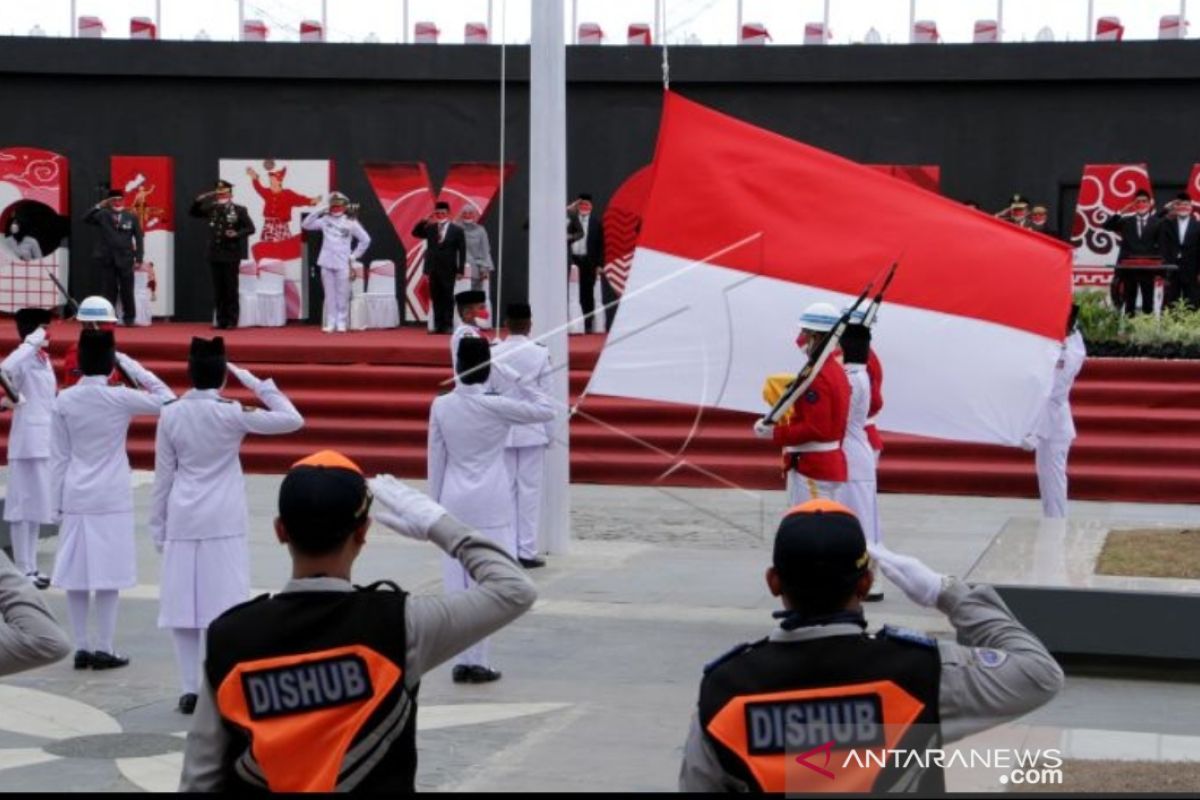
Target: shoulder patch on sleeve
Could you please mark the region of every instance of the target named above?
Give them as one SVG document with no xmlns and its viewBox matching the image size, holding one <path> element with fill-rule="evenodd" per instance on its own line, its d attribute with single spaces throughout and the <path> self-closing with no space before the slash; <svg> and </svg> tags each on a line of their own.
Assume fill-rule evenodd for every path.
<svg viewBox="0 0 1200 800">
<path fill-rule="evenodd" d="M 820 395 L 816 389 L 811 388 L 806 391 L 804 398 L 805 402 L 811 404 L 815 404 L 819 401 Z"/>
<path fill-rule="evenodd" d="M 897 626 L 885 625 L 879 633 L 879 637 L 907 643 L 927 648 L 937 649 L 937 639 L 925 633 L 911 629 Z"/>
<path fill-rule="evenodd" d="M 737 645 L 722 655 L 706 664 L 703 669 L 703 674 L 707 675 L 712 671 L 723 664 L 741 655 L 754 649 L 767 641 L 767 637 L 754 642 L 744 642 Z"/>
<path fill-rule="evenodd" d="M 973 655 L 980 665 L 986 668 L 996 668 L 1002 665 L 1006 661 L 1008 656 L 1006 652 L 990 648 L 973 648 Z"/>
</svg>

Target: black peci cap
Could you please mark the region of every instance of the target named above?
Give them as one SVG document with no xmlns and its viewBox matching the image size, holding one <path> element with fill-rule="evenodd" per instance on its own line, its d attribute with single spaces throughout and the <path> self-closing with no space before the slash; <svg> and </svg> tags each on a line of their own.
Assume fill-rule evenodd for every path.
<svg viewBox="0 0 1200 800">
<path fill-rule="evenodd" d="M 510 320 L 519 321 L 528 321 L 532 319 L 532 312 L 530 304 L 526 303 L 511 303 L 507 305 L 506 314 L 506 318 Z"/>
<path fill-rule="evenodd" d="M 458 306 L 486 303 L 486 293 L 480 290 L 468 290 L 459 292 L 455 296 L 455 302 Z"/>
<path fill-rule="evenodd" d="M 19 336 L 23 339 L 42 325 L 50 324 L 53 315 L 48 309 L 36 308 L 22 308 L 15 313 L 15 321 Z"/>
</svg>

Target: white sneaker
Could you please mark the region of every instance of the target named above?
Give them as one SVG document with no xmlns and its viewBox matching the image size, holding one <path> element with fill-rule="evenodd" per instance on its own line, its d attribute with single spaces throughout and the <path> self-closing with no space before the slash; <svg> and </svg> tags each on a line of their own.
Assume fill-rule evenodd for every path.
<svg viewBox="0 0 1200 800">
<path fill-rule="evenodd" d="M 332 325 L 325 325 L 321 328 L 323 333 L 331 333 L 334 329 Z"/>
<path fill-rule="evenodd" d="M 344 324 L 340 324 L 336 326 L 336 332 L 343 333 L 347 332 L 347 326 Z"/>
</svg>

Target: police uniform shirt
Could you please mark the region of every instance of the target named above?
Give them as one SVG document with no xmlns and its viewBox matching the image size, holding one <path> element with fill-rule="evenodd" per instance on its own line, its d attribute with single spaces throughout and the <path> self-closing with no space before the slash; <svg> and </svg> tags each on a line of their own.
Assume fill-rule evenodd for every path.
<svg viewBox="0 0 1200 800">
<path fill-rule="evenodd" d="M 536 588 L 523 571 L 502 549 L 449 515 L 443 516 L 429 531 L 429 541 L 462 564 L 477 585 L 468 590 L 451 595 L 421 595 L 408 597 L 404 609 L 404 647 L 402 680 L 405 689 L 415 698 L 422 676 L 481 639 L 508 624 L 530 608 L 536 599 Z M 180 792 L 220 791 L 234 788 L 230 780 L 231 761 L 241 754 L 230 750 L 236 741 L 218 711 L 215 692 L 204 675 L 193 722 L 186 741 Z M 282 592 L 333 593 L 354 591 L 349 581 L 328 577 L 292 579 Z M 291 762 L 289 768 L 298 770 L 324 766 Z M 353 675 L 347 685 L 353 688 Z"/>
<path fill-rule="evenodd" d="M 957 634 L 957 641 L 928 639 L 927 645 L 935 648 L 940 663 L 937 709 L 943 743 L 955 741 L 1029 712 L 1050 700 L 1063 687 L 1063 671 L 1041 642 L 1015 619 L 992 587 L 983 585 L 971 587 L 952 579 L 942 591 L 936 605 L 948 617 Z M 694 714 L 685 748 L 679 781 L 681 791 L 719 791 L 746 790 L 746 783 L 730 774 L 723 767 L 710 735 L 702 730 L 699 716 Z M 833 624 L 786 630 L 778 628 L 769 636 L 773 643 L 848 636 L 863 637 L 862 628 L 852 624 Z M 846 751 L 834 750 L 830 765 L 842 765 Z M 887 677 L 888 665 L 879 665 L 880 678 Z"/>
</svg>

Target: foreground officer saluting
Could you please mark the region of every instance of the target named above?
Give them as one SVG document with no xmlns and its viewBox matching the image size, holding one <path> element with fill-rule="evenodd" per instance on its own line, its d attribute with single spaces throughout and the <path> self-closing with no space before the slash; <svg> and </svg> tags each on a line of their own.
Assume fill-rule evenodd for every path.
<svg viewBox="0 0 1200 800">
<path fill-rule="evenodd" d="M 815 500 L 793 508 L 780 523 L 766 580 L 771 593 L 783 601 L 779 627 L 759 642 L 742 645 L 706 667 L 681 769 L 680 788 L 685 791 L 850 792 L 914 791 L 923 794 L 944 791 L 944 773 L 925 754 L 955 740 L 1024 714 L 1050 700 L 1062 686 L 1063 672 L 1038 639 L 1017 622 L 991 586 L 970 586 L 934 572 L 916 559 L 873 547 L 872 551 L 885 575 L 918 605 L 940 608 L 955 628 L 959 642 L 938 641 L 915 632 L 885 627 L 879 634 L 867 635 L 861 604 L 873 582 L 863 530 L 847 508 L 831 501 Z M 887 758 L 883 767 L 864 754 L 883 749 L 918 752 L 922 765 Z"/>
<path fill-rule="evenodd" d="M 234 791 L 239 790 L 413 792 L 416 767 L 416 702 L 421 675 L 528 611 L 537 597 L 535 588 L 509 554 L 452 517 L 433 500 L 388 475 L 367 481 L 356 464 L 337 452 L 323 451 L 294 464 L 281 485 L 276 533 L 291 555 L 294 575 L 281 593 L 239 605 L 211 623 L 203 683 L 186 749 L 180 791 Z M 430 541 L 461 563 L 478 585 L 454 596 L 410 596 L 388 581 L 357 588 L 351 582 L 351 569 L 365 542 L 373 498 L 380 503 L 374 517 L 407 538 Z"/>
</svg>

